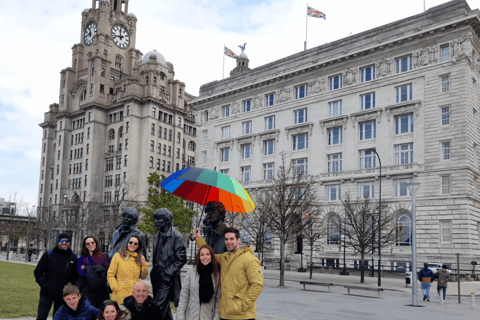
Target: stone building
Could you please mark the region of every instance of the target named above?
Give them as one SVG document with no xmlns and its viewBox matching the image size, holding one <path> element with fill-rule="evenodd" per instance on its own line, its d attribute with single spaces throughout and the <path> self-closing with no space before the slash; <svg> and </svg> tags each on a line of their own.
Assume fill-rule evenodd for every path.
<svg viewBox="0 0 480 320">
<path fill-rule="evenodd" d="M 319 243 L 320 249 L 315 252 L 315 261 L 324 264 L 343 264 L 339 227 L 342 208 L 340 199 L 347 191 L 351 196 L 379 198 L 379 160 L 368 149 L 375 149 L 381 158 L 382 170 L 382 199 L 396 214 L 395 230 L 401 230 L 394 245 L 382 249 L 382 265 L 386 268 L 404 270 L 411 262 L 412 204 L 406 183 L 418 181 L 421 185 L 416 197 L 418 262 L 433 261 L 453 264 L 459 252 L 463 269 L 471 269 L 470 261 L 478 260 L 480 252 L 480 204 L 479 175 L 480 171 L 479 100 L 480 67 L 479 10 L 471 10 L 466 1 L 457 0 L 433 7 L 423 13 L 292 55 L 253 69 L 244 68 L 231 73 L 229 78 L 204 84 L 198 97 L 187 103 L 193 108 L 199 132 L 196 154 L 198 166 L 217 169 L 239 180 L 247 189 L 260 188 L 272 177 L 280 161 L 279 151 L 287 151 L 291 164 L 319 178 L 318 194 L 323 206 L 326 235 Z M 347 265 L 358 263 L 359 255 L 351 251 L 347 255 Z"/>
<path fill-rule="evenodd" d="M 181 168 L 194 164 L 196 132 L 193 115 L 186 103 L 193 97 L 185 91 L 185 83 L 174 78 L 174 67 L 160 52 L 153 50 L 144 55 L 135 47 L 137 19 L 134 14 L 128 12 L 129 0 L 92 1 L 92 7 L 83 11 L 79 42 L 72 46 L 72 65 L 60 71 L 59 102 L 50 105 L 40 126 L 43 130 L 38 206 L 40 218 L 60 222 L 53 233 L 63 230 L 74 233 L 74 247 L 85 233 L 99 234 L 101 245 L 107 245 L 114 227 L 119 223 L 119 216 L 123 207 L 147 201 L 148 185 L 146 178 L 154 171 L 168 175 Z M 85 227 L 84 223 L 91 218 L 97 218 L 89 225 L 96 226 L 102 221 L 107 229 L 93 230 Z M 56 238 L 50 233 L 49 238 Z"/>
</svg>

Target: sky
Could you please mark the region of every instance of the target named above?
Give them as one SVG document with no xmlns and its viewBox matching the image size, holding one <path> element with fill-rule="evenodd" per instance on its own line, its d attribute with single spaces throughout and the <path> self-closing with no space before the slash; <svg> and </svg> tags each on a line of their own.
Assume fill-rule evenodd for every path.
<svg viewBox="0 0 480 320">
<path fill-rule="evenodd" d="M 18 0 L 12 1 L 0 0 L 0 32 L 2 39 L 0 54 L 0 198 L 7 199 L 16 193 L 31 205 L 36 205 L 38 193 L 41 151 L 41 128 L 37 125 L 42 122 L 50 104 L 59 102 L 60 71 L 71 65 L 71 47 L 81 41 L 81 11 L 91 7 L 91 0 Z M 175 78 L 185 83 L 187 92 L 197 96 L 201 85 L 222 78 L 223 66 L 227 77 L 235 65 L 235 60 L 222 55 L 224 45 L 240 55 L 239 45 L 247 43 L 245 51 L 249 58 L 249 68 L 255 68 L 302 51 L 306 34 L 306 2 L 298 0 L 129 0 L 129 12 L 138 17 L 136 48 L 145 54 L 154 49 L 160 52 L 175 67 Z M 387 1 L 383 0 L 363 0 L 325 1 L 311 0 L 308 5 L 325 13 L 327 20 L 308 18 L 308 49 L 421 13 L 424 7 L 424 0 Z M 443 0 L 425 0 L 426 9 L 447 2 Z M 469 0 L 468 4 L 472 10 L 480 8 L 480 0 Z"/>
</svg>

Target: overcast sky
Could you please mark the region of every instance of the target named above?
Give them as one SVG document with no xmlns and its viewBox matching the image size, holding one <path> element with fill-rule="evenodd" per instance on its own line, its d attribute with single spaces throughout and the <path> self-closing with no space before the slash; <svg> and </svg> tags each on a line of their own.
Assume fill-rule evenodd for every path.
<svg viewBox="0 0 480 320">
<path fill-rule="evenodd" d="M 59 103 L 59 71 L 71 65 L 71 47 L 81 41 L 81 11 L 91 7 L 91 0 L 18 0 L 12 1 L 0 0 L 0 32 L 2 40 L 0 58 L 0 196 L 7 199 L 16 192 L 32 205 L 37 202 L 41 147 L 41 128 L 37 125 L 43 121 L 43 116 L 51 103 Z M 245 52 L 250 60 L 250 67 L 254 68 L 302 51 L 305 38 L 306 14 L 306 2 L 298 0 L 178 0 L 174 1 L 152 0 L 129 0 L 129 12 L 137 16 L 137 49 L 144 53 L 155 49 L 174 65 L 176 78 L 185 83 L 187 92 L 196 96 L 202 84 L 222 78 L 224 44 L 240 55 L 239 44 L 247 43 Z M 325 13 L 328 20 L 308 18 L 308 49 L 423 12 L 424 1 L 420 0 L 405 0 L 399 1 L 363 0 L 325 1 L 311 0 L 308 5 Z M 235 67 L 235 60 L 225 57 L 225 76 Z M 426 9 L 447 2 L 440 0 L 426 0 Z M 479 9 L 480 0 L 469 0 L 470 9 Z"/>
</svg>

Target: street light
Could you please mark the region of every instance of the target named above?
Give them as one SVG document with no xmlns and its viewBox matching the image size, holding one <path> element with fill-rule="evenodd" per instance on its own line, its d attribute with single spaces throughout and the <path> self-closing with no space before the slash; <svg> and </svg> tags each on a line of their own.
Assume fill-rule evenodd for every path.
<svg viewBox="0 0 480 320">
<path fill-rule="evenodd" d="M 345 239 L 346 235 L 346 217 L 344 217 L 344 224 L 343 237 L 344 255 L 344 267 L 343 271 L 340 272 L 339 275 L 349 275 L 349 273 L 350 272 L 346 271 L 346 243 Z"/>
<path fill-rule="evenodd" d="M 374 152 L 376 155 L 379 161 L 380 174 L 379 179 L 379 200 L 378 221 L 378 272 L 377 270 L 378 278 L 378 287 L 381 287 L 381 212 L 382 208 L 381 201 L 381 175 L 382 177 L 381 170 L 382 170 L 381 161 L 379 154 L 374 149 L 370 149 L 366 151 Z"/>
<path fill-rule="evenodd" d="M 416 225 L 415 200 L 415 196 L 421 184 L 417 182 L 407 183 L 407 187 L 412 197 L 412 269 L 411 267 L 412 273 L 412 306 L 418 306 L 417 291 L 417 282 L 416 284 L 417 277 L 416 268 L 417 270 L 416 249 Z"/>
</svg>

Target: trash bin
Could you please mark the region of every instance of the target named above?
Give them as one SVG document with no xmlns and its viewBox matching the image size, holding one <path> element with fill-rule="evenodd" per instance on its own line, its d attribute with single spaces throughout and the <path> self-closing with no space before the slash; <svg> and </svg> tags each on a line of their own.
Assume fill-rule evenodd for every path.
<svg viewBox="0 0 480 320">
<path fill-rule="evenodd" d="M 406 287 L 411 287 L 412 285 L 412 272 L 405 272 L 405 275 Z"/>
</svg>

